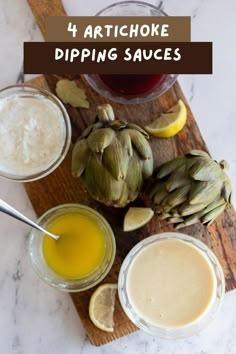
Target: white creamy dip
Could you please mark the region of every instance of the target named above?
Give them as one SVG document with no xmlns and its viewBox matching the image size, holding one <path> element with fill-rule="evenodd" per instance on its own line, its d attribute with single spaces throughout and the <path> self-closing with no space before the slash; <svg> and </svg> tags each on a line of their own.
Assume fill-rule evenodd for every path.
<svg viewBox="0 0 236 354">
<path fill-rule="evenodd" d="M 128 296 L 132 305 L 140 316 L 151 324 L 167 328 L 176 328 L 188 325 L 199 319 L 208 309 L 212 303 L 214 297 L 216 286 L 216 281 L 213 268 L 205 256 L 195 247 L 184 242 L 176 240 L 164 240 L 148 246 L 137 255 L 132 262 L 127 275 L 127 288 Z"/>
<path fill-rule="evenodd" d="M 19 176 L 29 176 L 43 171 L 56 161 L 60 155 L 65 141 L 65 129 L 62 114 L 59 108 L 47 98 L 38 98 L 13 95 L 0 100 L 0 171 Z"/>
</svg>

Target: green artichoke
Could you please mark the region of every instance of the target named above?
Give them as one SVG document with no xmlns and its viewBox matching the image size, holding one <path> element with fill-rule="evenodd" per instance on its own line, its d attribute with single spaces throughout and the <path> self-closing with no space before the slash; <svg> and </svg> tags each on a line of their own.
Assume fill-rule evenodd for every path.
<svg viewBox="0 0 236 354">
<path fill-rule="evenodd" d="M 87 190 L 91 197 L 109 206 L 122 207 L 137 198 L 143 185 L 144 180 L 152 175 L 153 169 L 153 160 L 152 151 L 148 141 L 149 135 L 137 125 L 129 123 L 116 119 L 112 107 L 108 104 L 98 106 L 98 122 L 86 128 L 75 144 L 72 154 L 72 175 L 81 179 L 82 183 Z"/>
<path fill-rule="evenodd" d="M 209 225 L 216 219 L 231 202 L 231 192 L 232 192 L 230 179 L 224 171 L 227 166 L 225 160 L 218 163 L 212 159 L 207 153 L 197 150 L 193 150 L 182 157 L 178 157 L 166 163 L 159 168 L 155 174 L 155 181 L 150 190 L 150 196 L 152 199 L 154 212 L 162 219 L 166 219 L 170 223 L 176 224 L 176 228 L 180 228 L 200 222 Z"/>
</svg>

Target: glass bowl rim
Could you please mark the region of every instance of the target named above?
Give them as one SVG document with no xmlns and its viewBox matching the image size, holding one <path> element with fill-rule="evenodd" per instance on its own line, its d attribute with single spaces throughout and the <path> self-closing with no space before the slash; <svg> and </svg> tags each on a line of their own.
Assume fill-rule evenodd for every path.
<svg viewBox="0 0 236 354">
<path fill-rule="evenodd" d="M 70 119 L 66 109 L 63 104 L 56 95 L 55 95 L 48 90 L 40 87 L 29 84 L 13 84 L 15 85 L 10 85 L 0 89 L 0 95 L 6 91 L 6 97 L 10 97 L 12 95 L 17 95 L 21 93 L 26 92 L 29 90 L 32 95 L 37 94 L 41 94 L 45 97 L 49 99 L 53 104 L 57 106 L 61 113 L 61 118 L 65 131 L 65 140 L 60 154 L 57 159 L 46 168 L 46 170 L 29 175 L 22 175 L 18 176 L 13 174 L 4 172 L 0 170 L 0 177 L 4 179 L 9 180 L 16 182 L 30 182 L 35 181 L 44 177 L 45 177 L 54 171 L 62 162 L 66 156 L 70 148 L 72 131 L 71 126 Z M 11 90 L 17 90 L 15 92 L 13 91 L 11 94 Z M 8 91 L 9 92 L 9 96 L 7 96 Z"/>
<path fill-rule="evenodd" d="M 206 244 L 194 237 L 183 233 L 169 231 L 171 232 L 163 232 L 151 235 L 140 241 L 129 251 L 122 263 L 118 279 L 118 293 L 120 302 L 123 309 L 127 316 L 137 327 L 154 336 L 166 339 L 176 339 L 189 337 L 199 332 L 210 323 L 218 312 L 221 306 L 225 293 L 225 279 L 222 267 L 218 259 L 211 249 Z M 200 318 L 186 326 L 174 328 L 166 328 L 149 323 L 136 313 L 134 309 L 135 316 L 129 311 L 128 304 L 132 309 L 132 305 L 129 300 L 126 285 L 127 287 L 126 279 L 129 268 L 135 258 L 140 252 L 142 250 L 155 242 L 161 242 L 169 239 L 181 241 L 191 245 L 193 247 L 198 249 L 201 253 L 206 252 L 204 255 L 210 263 L 215 262 L 219 278 L 218 281 L 220 284 L 222 289 L 215 309 L 212 308 L 212 304 Z M 216 270 L 213 269 L 216 281 L 216 289 L 217 291 L 217 281 Z M 196 326 L 196 328 L 192 328 L 192 331 L 185 333 L 191 326 Z M 216 302 L 217 296 L 216 291 L 212 300 Z M 177 330 L 184 332 L 174 335 L 172 334 Z M 141 321 L 145 321 L 145 325 L 139 322 Z M 206 319 L 205 324 L 200 322 Z M 213 314 L 210 313 L 213 309 Z M 213 268 L 212 263 L 211 266 Z"/>
<path fill-rule="evenodd" d="M 142 5 L 155 10 L 162 14 L 162 16 L 167 16 L 167 13 L 160 8 L 160 6 L 158 7 L 150 3 L 143 1 L 133 0 L 135 1 L 129 0 L 125 1 L 114 2 L 114 3 L 109 5 L 98 11 L 95 15 L 96 16 L 101 16 L 103 12 L 107 11 L 108 10 L 112 9 L 121 5 Z"/>
<path fill-rule="evenodd" d="M 111 257 L 108 265 L 106 269 L 95 282 L 82 288 L 75 288 L 71 289 L 59 286 L 58 284 L 51 283 L 49 279 L 44 277 L 36 266 L 33 260 L 31 251 L 32 245 L 31 246 L 33 237 L 37 237 L 33 234 L 38 230 L 31 229 L 28 235 L 27 246 L 27 252 L 30 258 L 30 261 L 34 271 L 39 277 L 42 280 L 51 287 L 60 291 L 73 293 L 76 292 L 82 292 L 87 290 L 95 286 L 103 280 L 107 275 L 110 271 L 113 265 L 115 259 L 116 253 L 116 242 L 114 234 L 112 229 L 110 225 L 103 215 L 96 210 L 86 205 L 81 204 L 77 203 L 64 203 L 49 209 L 38 218 L 36 222 L 40 225 L 44 225 L 42 220 L 51 214 L 61 209 L 68 208 L 74 208 L 79 210 L 83 210 L 98 218 L 100 222 L 102 222 L 105 227 L 111 243 Z M 72 284 L 76 282 L 80 281 L 80 279 L 69 279 L 68 282 Z M 56 275 L 59 278 L 63 281 L 63 277 Z M 87 278 L 84 276 L 83 280 Z"/>
</svg>

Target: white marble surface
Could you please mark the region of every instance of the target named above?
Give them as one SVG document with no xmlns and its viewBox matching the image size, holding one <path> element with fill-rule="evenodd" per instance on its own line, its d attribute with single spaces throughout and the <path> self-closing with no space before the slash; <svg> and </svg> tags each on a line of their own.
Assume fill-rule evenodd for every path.
<svg viewBox="0 0 236 354">
<path fill-rule="evenodd" d="M 0 215 L 0 246 L 1 252 L 0 263 L 0 353 L 7 354 L 15 353 L 20 354 L 80 354 L 123 353 L 152 354 L 156 353 L 167 354 L 234 354 L 236 346 L 236 291 L 226 294 L 220 313 L 213 323 L 200 334 L 186 340 L 169 341 L 151 337 L 141 331 L 99 348 L 91 346 L 86 337 L 79 318 L 68 295 L 55 291 L 38 279 L 31 268 L 26 250 L 27 228 L 3 215 Z M 164 10 L 171 15 L 192 15 L 192 40 L 214 41 L 214 76 L 182 76 L 180 80 L 185 94 L 190 104 L 213 156 L 217 159 L 226 158 L 230 164 L 230 173 L 232 177 L 234 188 L 236 188 L 236 161 L 235 152 L 236 122 L 236 99 L 234 81 L 236 77 L 235 57 L 236 53 L 236 24 L 235 20 L 236 6 L 235 0 L 227 0 L 227 4 L 219 0 L 164 0 Z M 0 0 L 0 43 L 1 47 L 0 66 L 0 88 L 23 80 L 22 67 L 22 42 L 32 40 L 42 40 L 41 36 L 25 0 Z M 21 185 L 0 180 L 0 197 L 11 203 L 29 216 L 35 217 L 30 204 Z M 63 0 L 69 15 L 91 15 L 106 5 L 111 4 L 113 0 L 87 1 Z M 153 5 L 159 1 L 152 0 Z"/>
</svg>

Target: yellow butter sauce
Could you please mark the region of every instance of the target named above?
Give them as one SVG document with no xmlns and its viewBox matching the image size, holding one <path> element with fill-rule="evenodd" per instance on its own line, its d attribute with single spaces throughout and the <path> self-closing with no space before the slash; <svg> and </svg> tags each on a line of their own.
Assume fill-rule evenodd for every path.
<svg viewBox="0 0 236 354">
<path fill-rule="evenodd" d="M 101 264 L 105 256 L 106 244 L 105 236 L 100 226 L 88 216 L 77 213 L 72 213 L 59 216 L 48 226 L 48 230 L 61 236 L 57 241 L 47 236 L 44 237 L 43 244 L 43 253 L 45 260 L 48 265 L 54 272 L 63 277 L 69 279 L 79 279 L 89 275 L 91 273 Z"/>
</svg>

